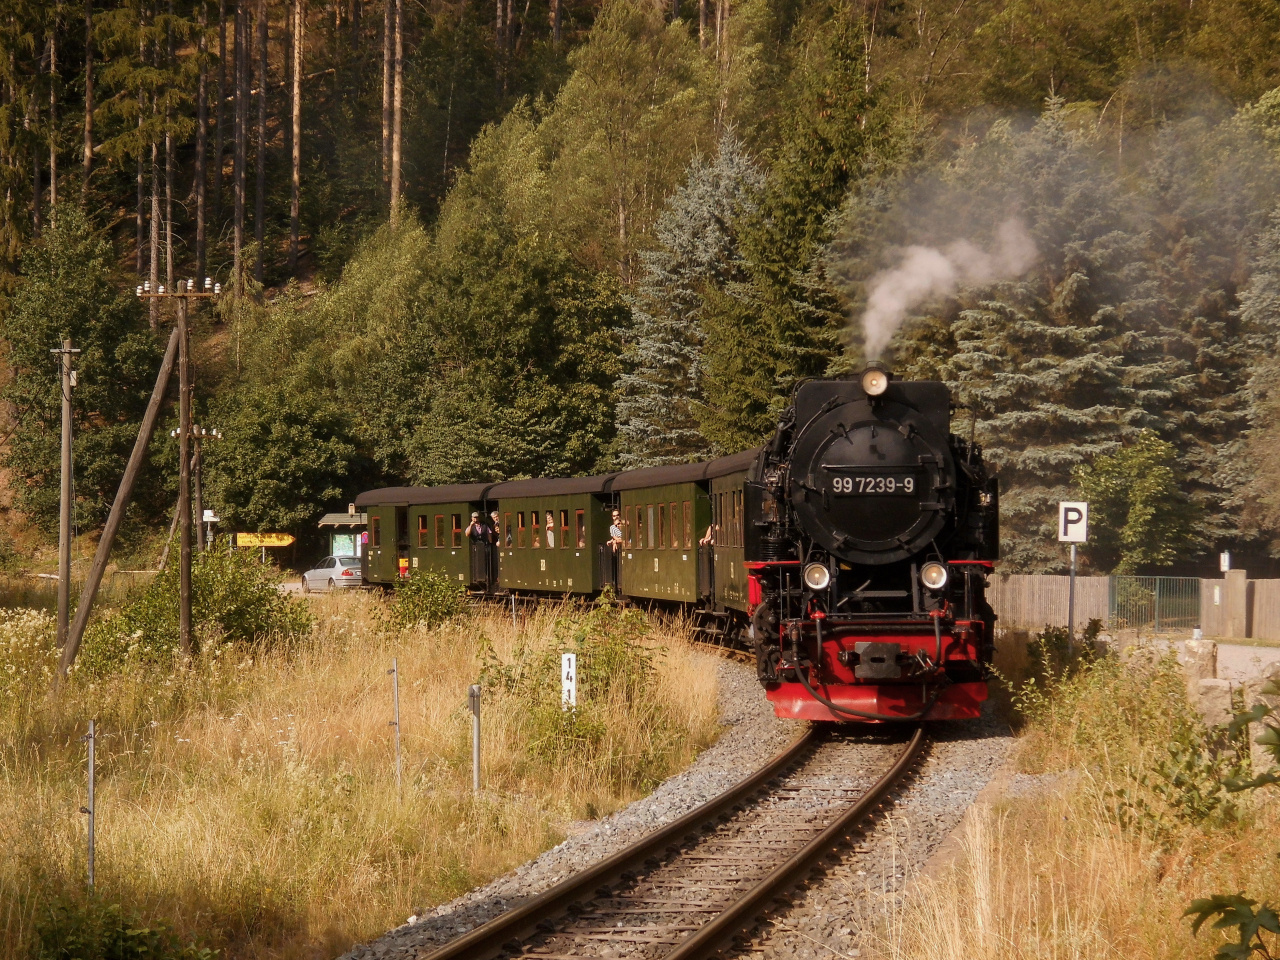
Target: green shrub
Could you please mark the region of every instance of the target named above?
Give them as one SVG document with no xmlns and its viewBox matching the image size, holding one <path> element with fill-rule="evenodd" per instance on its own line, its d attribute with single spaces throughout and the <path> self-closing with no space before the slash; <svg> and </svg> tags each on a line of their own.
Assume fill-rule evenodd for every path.
<svg viewBox="0 0 1280 960">
<path fill-rule="evenodd" d="M 443 573 L 432 571 L 414 571 L 411 576 L 397 581 L 389 610 L 389 616 L 393 624 L 402 629 L 420 626 L 429 628 L 464 614 L 468 610 L 463 587 Z"/>
<path fill-rule="evenodd" d="M 44 905 L 36 927 L 37 939 L 36 960 L 212 960 L 217 952 L 189 943 L 184 945 L 166 924 L 146 921 L 117 904 L 105 904 L 94 898 L 84 901 L 55 897 Z"/>
<path fill-rule="evenodd" d="M 304 602 L 281 593 L 274 570 L 261 564 L 252 551 L 229 551 L 225 540 L 217 540 L 208 551 L 195 553 L 192 570 L 192 624 L 201 643 L 249 642 L 297 637 L 311 630 L 312 621 Z M 179 644 L 179 570 L 174 562 L 124 605 L 121 610 L 93 624 L 87 632 L 85 646 L 75 667 L 90 674 L 114 673 L 126 662 L 165 662 L 177 652 Z"/>
</svg>

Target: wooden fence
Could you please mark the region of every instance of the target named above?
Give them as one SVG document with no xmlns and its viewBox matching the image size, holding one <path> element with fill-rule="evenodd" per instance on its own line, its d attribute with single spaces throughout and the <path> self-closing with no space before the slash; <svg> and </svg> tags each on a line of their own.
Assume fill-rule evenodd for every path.
<svg viewBox="0 0 1280 960">
<path fill-rule="evenodd" d="M 1068 621 L 1069 575 L 996 575 L 991 576 L 987 597 L 999 618 L 999 627 L 1006 629 L 1040 629 L 1047 625 L 1066 626 Z M 1109 577 L 1077 577 L 1075 615 L 1077 629 L 1082 629 L 1093 617 L 1107 622 L 1109 614 Z"/>
<path fill-rule="evenodd" d="M 1252 591 L 1250 636 L 1258 639 L 1280 640 L 1280 580 L 1251 580 Z"/>
<path fill-rule="evenodd" d="M 1243 590 L 1243 597 L 1229 596 L 1227 580 L 1203 578 L 1200 582 L 1199 623 L 1206 637 L 1244 637 L 1280 641 L 1280 579 L 1236 581 L 1236 590 Z M 1066 626 L 1069 576 L 1003 575 L 995 574 L 991 578 L 987 596 L 999 617 L 999 628 L 1039 630 L 1046 625 Z M 1077 577 L 1076 624 L 1080 630 L 1094 617 L 1111 626 L 1111 577 Z M 1235 623 L 1227 614 L 1230 602 L 1237 602 Z M 1190 632 L 1181 624 L 1176 633 Z"/>
</svg>

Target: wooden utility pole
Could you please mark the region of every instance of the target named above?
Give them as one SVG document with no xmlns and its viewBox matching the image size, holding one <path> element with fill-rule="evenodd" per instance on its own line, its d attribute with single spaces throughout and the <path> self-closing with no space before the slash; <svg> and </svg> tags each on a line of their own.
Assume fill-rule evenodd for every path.
<svg viewBox="0 0 1280 960">
<path fill-rule="evenodd" d="M 59 534 L 59 567 L 57 597 L 57 642 L 59 647 L 65 647 L 68 634 L 70 574 L 71 564 L 71 527 L 73 484 L 72 441 L 72 409 L 71 396 L 74 380 L 71 357 L 81 351 L 72 347 L 71 339 L 63 340 L 61 348 L 49 351 L 60 358 L 61 413 L 61 480 Z"/>
<path fill-rule="evenodd" d="M 187 317 L 187 297 L 179 297 L 178 303 L 179 376 L 180 380 L 179 409 L 179 452 L 180 464 L 179 487 L 180 549 L 180 592 L 179 605 L 180 649 L 184 657 L 192 654 L 191 624 L 191 518 L 190 486 L 191 476 L 190 451 L 191 402 L 190 350 Z"/>
<path fill-rule="evenodd" d="M 203 523 L 204 510 L 202 492 L 203 443 L 208 440 L 222 439 L 220 430 L 193 425 L 191 431 L 193 450 L 191 465 L 194 487 L 194 512 L 196 528 L 196 549 L 201 552 L 208 550 L 209 542 L 205 535 Z"/>
<path fill-rule="evenodd" d="M 83 587 L 75 618 L 62 651 L 59 670 L 55 680 L 55 687 L 65 679 L 78 651 L 96 595 L 100 585 L 115 537 L 131 498 L 134 485 L 143 463 L 166 394 L 177 352 L 178 335 L 175 329 L 171 335 L 148 407 L 145 412 L 134 447 L 101 536 L 94 559 Z"/>
<path fill-rule="evenodd" d="M 206 277 L 204 292 L 197 291 L 194 282 L 178 281 L 177 290 L 153 293 L 145 289 L 138 294 L 144 299 L 175 299 L 177 303 L 177 323 L 175 333 L 178 344 L 179 388 L 179 486 L 178 509 L 180 537 L 180 572 L 179 605 L 180 649 L 185 657 L 193 653 L 191 611 L 192 520 L 191 505 L 191 454 L 192 424 L 191 417 L 193 386 L 191 380 L 188 317 L 189 301 L 210 298 L 221 293 L 221 288 Z"/>
</svg>

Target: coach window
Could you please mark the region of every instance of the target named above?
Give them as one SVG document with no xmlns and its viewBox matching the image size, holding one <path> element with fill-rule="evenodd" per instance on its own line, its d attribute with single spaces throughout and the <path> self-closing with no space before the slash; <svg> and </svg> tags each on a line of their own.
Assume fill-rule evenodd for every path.
<svg viewBox="0 0 1280 960">
<path fill-rule="evenodd" d="M 632 506 L 627 506 L 625 511 L 624 532 L 624 541 L 627 548 L 632 548 L 634 544 L 634 536 L 633 532 L 634 526 L 634 510 Z"/>
<path fill-rule="evenodd" d="M 656 548 L 655 533 L 655 507 L 651 504 L 646 504 L 647 516 L 647 524 L 646 543 L 650 549 Z"/>
<path fill-rule="evenodd" d="M 452 515 L 452 547 L 457 548 L 462 547 L 463 534 L 462 515 L 456 513 Z"/>
<path fill-rule="evenodd" d="M 541 518 L 539 510 L 535 509 L 531 511 L 531 526 L 532 530 L 531 537 L 531 546 L 536 549 L 541 547 Z"/>
<path fill-rule="evenodd" d="M 505 531 L 505 538 L 500 542 L 500 546 L 512 547 L 514 543 L 512 517 L 511 512 L 504 513 L 503 527 Z"/>
<path fill-rule="evenodd" d="M 418 523 L 417 546 L 421 548 L 429 546 L 429 528 L 427 515 L 420 514 L 418 517 Z"/>
<path fill-rule="evenodd" d="M 692 549 L 693 545 L 692 514 L 692 505 L 690 501 L 683 501 L 683 511 L 684 545 L 685 549 Z"/>
<path fill-rule="evenodd" d="M 435 515 L 434 520 L 434 546 L 437 548 L 444 548 L 446 544 L 445 527 L 445 519 L 443 515 Z"/>
<path fill-rule="evenodd" d="M 578 548 L 581 549 L 586 547 L 585 514 L 584 510 L 579 509 L 575 511 L 575 541 Z"/>
<path fill-rule="evenodd" d="M 381 546 L 380 523 L 380 517 L 375 516 L 370 519 L 370 545 L 376 547 Z"/>
<path fill-rule="evenodd" d="M 524 511 L 519 511 L 517 515 L 518 528 L 517 529 L 518 534 L 517 545 L 518 548 L 524 548 L 526 545 L 526 515 Z"/>
<path fill-rule="evenodd" d="M 740 548 L 743 544 L 742 537 L 742 494 L 740 490 L 733 493 L 734 511 L 734 545 Z"/>
<path fill-rule="evenodd" d="M 559 511 L 560 533 L 560 544 L 562 549 L 567 549 L 570 545 L 569 511 L 563 509 Z"/>
<path fill-rule="evenodd" d="M 670 524 L 669 531 L 670 535 L 669 539 L 670 545 L 673 549 L 679 549 L 681 544 L 680 529 L 680 525 L 679 504 L 674 502 L 670 504 Z"/>
<path fill-rule="evenodd" d="M 658 529 L 657 538 L 655 542 L 657 547 L 661 549 L 667 546 L 667 504 L 658 504 Z"/>
</svg>

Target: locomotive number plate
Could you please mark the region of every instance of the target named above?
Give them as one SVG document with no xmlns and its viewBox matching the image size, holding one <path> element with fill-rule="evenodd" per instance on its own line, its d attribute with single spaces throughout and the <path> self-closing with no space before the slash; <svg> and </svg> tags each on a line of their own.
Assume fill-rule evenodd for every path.
<svg viewBox="0 0 1280 960">
<path fill-rule="evenodd" d="M 918 491 L 917 478 L 913 475 L 878 474 L 874 476 L 862 476 L 854 475 L 833 477 L 831 482 L 833 493 L 844 495 L 913 495 Z"/>
</svg>

